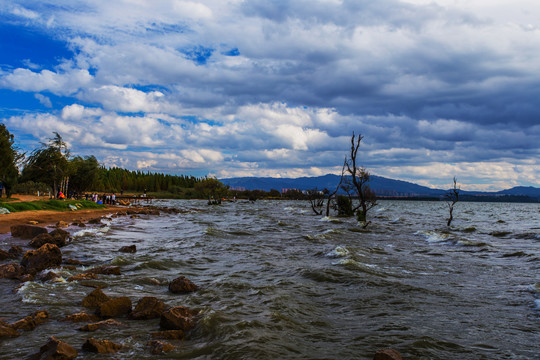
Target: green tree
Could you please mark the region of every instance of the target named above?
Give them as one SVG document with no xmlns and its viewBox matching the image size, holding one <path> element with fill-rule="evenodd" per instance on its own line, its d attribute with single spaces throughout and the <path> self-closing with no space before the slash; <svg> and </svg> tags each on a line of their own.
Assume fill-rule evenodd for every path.
<svg viewBox="0 0 540 360">
<path fill-rule="evenodd" d="M 70 170 L 71 174 L 69 182 L 69 189 L 75 193 L 80 194 L 93 188 L 98 179 L 100 168 L 97 159 L 93 156 L 81 157 L 77 156 L 70 160 Z"/>
<path fill-rule="evenodd" d="M 220 199 L 226 196 L 228 189 L 225 185 L 215 178 L 207 178 L 195 184 L 195 190 L 201 198 L 209 199 L 213 198 L 214 199 Z"/>
<path fill-rule="evenodd" d="M 26 162 L 22 175 L 24 181 L 42 182 L 52 187 L 55 195 L 56 196 L 62 178 L 70 175 L 69 160 L 68 162 L 69 152 L 66 144 L 59 133 L 54 132 L 55 136 L 50 139 L 48 143 L 42 143 L 42 146 L 31 153 Z"/>
<path fill-rule="evenodd" d="M 4 124 L 0 122 L 0 183 L 2 183 L 5 188 L 7 197 L 11 197 L 11 191 L 14 185 L 16 185 L 19 173 L 17 165 L 24 155 L 18 152 L 14 144 L 14 137 L 8 130 Z M 3 194 L 0 190 L 0 196 Z"/>
</svg>

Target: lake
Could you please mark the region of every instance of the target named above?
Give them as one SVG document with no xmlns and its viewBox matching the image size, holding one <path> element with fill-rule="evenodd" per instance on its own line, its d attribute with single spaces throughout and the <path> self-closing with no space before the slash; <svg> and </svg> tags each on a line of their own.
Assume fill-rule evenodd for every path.
<svg viewBox="0 0 540 360">
<path fill-rule="evenodd" d="M 159 319 L 142 321 L 119 318 L 127 327 L 87 333 L 76 330 L 82 325 L 57 321 L 68 315 L 85 310 L 79 303 L 93 289 L 79 283 L 62 281 L 93 266 L 110 264 L 120 266 L 122 276 L 103 275 L 95 281 L 110 297 L 129 296 L 134 305 L 142 296 L 156 296 L 172 306 L 182 305 L 199 310 L 199 323 L 184 341 L 169 341 L 178 348 L 159 359 L 372 359 L 378 349 L 390 347 L 399 351 L 404 359 L 539 359 L 540 327 L 540 204 L 494 203 L 457 203 L 452 228 L 446 228 L 447 205 L 443 202 L 383 201 L 367 215 L 373 223 L 364 231 L 353 218 L 327 218 L 314 215 L 307 202 L 287 201 L 268 201 L 225 203 L 219 206 L 207 206 L 204 201 L 160 200 L 153 205 L 176 207 L 186 213 L 108 219 L 105 226 L 67 229 L 73 234 L 73 242 L 62 249 L 64 258 L 74 258 L 87 263 L 85 268 L 58 271 L 63 279 L 55 282 L 28 282 L 15 291 L 18 281 L 0 279 L 0 317 L 9 323 L 18 320 L 39 309 L 48 310 L 52 320 L 17 338 L 0 340 L 0 360 L 24 356 L 37 352 L 51 334 L 75 347 L 80 353 L 78 359 L 102 359 L 102 355 L 80 352 L 81 346 L 87 338 L 109 339 L 124 346 L 112 359 L 152 359 L 147 344 L 151 332 L 159 331 Z M 169 293 L 167 287 L 169 280 L 185 275 L 201 288 L 185 296 Z M 7 250 L 11 244 L 28 244 L 3 235 L 0 239 L 0 248 Z M 131 254 L 117 252 L 120 247 L 135 244 L 138 252 Z"/>
</svg>

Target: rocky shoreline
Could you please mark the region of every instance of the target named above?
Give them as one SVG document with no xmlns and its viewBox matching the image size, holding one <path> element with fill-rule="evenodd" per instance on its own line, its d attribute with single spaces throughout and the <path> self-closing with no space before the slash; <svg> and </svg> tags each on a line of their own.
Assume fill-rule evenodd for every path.
<svg viewBox="0 0 540 360">
<path fill-rule="evenodd" d="M 0 279 L 12 279 L 15 289 L 30 281 L 54 281 L 60 276 L 55 273 L 55 269 L 68 268 L 72 271 L 81 271 L 65 280 L 94 288 L 80 302 L 81 310 L 60 319 L 52 319 L 46 309 L 38 309 L 31 314 L 17 321 L 9 322 L 3 320 L 0 312 L 0 345 L 2 339 L 21 336 L 48 321 L 60 321 L 73 324 L 73 328 L 79 331 L 99 334 L 100 329 L 119 329 L 127 326 L 122 319 L 142 321 L 159 318 L 159 324 L 154 331 L 149 334 L 147 341 L 144 345 L 149 353 L 157 355 L 172 351 L 178 347 L 178 341 L 184 340 L 196 326 L 201 316 L 198 310 L 178 305 L 173 306 L 155 297 L 146 296 L 136 299 L 136 305 L 129 297 L 107 294 L 103 291 L 103 287 L 91 282 L 103 276 L 121 276 L 121 267 L 105 264 L 83 270 L 84 264 L 77 260 L 63 257 L 61 248 L 68 246 L 72 241 L 70 233 L 62 228 L 69 226 L 76 227 L 99 226 L 102 217 L 88 217 L 84 219 L 79 218 L 70 224 L 63 220 L 58 221 L 51 232 L 45 227 L 27 224 L 15 224 L 10 226 L 11 237 L 28 240 L 29 251 L 20 246 L 12 245 L 8 250 L 0 249 Z M 120 351 L 123 346 L 107 339 L 91 336 L 87 337 L 84 343 L 76 345 L 66 343 L 51 335 L 47 342 L 27 359 L 74 359 L 85 353 L 114 353 Z M 127 216 L 134 218 L 144 215 L 158 216 L 162 213 L 180 213 L 178 209 L 162 207 L 147 207 L 117 211 L 110 213 L 111 217 Z M 167 286 L 167 291 L 173 294 L 184 294 L 196 291 L 199 287 L 183 275 L 170 280 Z M 377 351 L 374 360 L 396 360 L 402 358 L 397 351 L 390 349 Z M 137 250 L 135 245 L 121 247 L 115 251 L 134 254 Z"/>
</svg>

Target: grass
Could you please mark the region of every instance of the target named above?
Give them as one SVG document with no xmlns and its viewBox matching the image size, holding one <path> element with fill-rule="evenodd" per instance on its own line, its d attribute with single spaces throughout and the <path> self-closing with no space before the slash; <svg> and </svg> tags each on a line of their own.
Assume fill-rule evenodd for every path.
<svg viewBox="0 0 540 360">
<path fill-rule="evenodd" d="M 0 202 L 0 207 L 5 208 L 11 212 L 18 212 L 34 210 L 44 210 L 67 211 L 71 210 L 68 205 L 76 206 L 79 209 L 102 209 L 107 207 L 103 205 L 95 203 L 91 201 L 81 200 L 70 200 L 66 201 L 58 200 L 38 200 L 40 201 L 22 202 L 9 202 L 11 203 Z"/>
</svg>

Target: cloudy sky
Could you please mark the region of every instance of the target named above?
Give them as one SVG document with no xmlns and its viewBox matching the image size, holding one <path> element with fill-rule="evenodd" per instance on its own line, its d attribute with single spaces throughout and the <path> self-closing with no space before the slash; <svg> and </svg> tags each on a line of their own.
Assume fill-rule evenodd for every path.
<svg viewBox="0 0 540 360">
<path fill-rule="evenodd" d="M 95 155 L 103 165 L 179 174 L 214 175 L 220 178 L 240 176 L 295 177 L 339 173 L 353 131 L 365 136 L 361 149 L 361 163 L 375 174 L 437 187 L 449 186 L 454 175 L 464 190 L 498 190 L 517 185 L 540 186 L 540 2 L 536 0 L 300 0 L 280 1 L 258 0 L 5 0 L 0 3 L 0 119 L 15 136 L 22 150 L 32 149 L 58 131 L 77 155 Z"/>
</svg>

